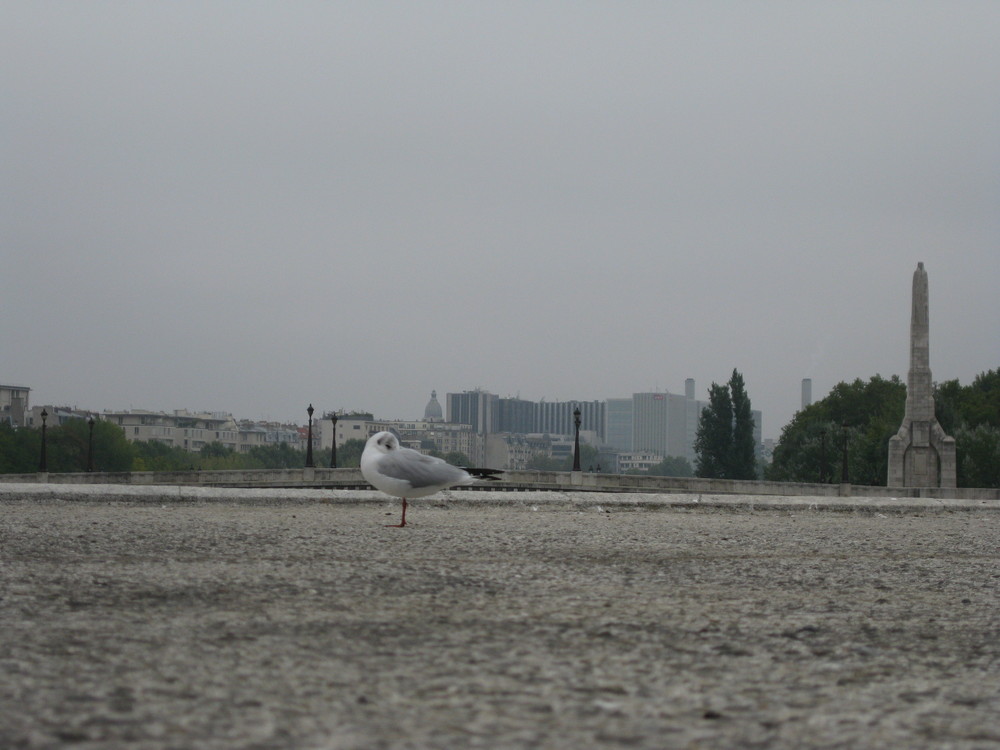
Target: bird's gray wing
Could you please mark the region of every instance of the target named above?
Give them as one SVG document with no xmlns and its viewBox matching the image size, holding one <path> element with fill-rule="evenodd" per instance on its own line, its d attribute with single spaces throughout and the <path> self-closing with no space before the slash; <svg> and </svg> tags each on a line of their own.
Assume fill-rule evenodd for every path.
<svg viewBox="0 0 1000 750">
<path fill-rule="evenodd" d="M 400 449 L 385 454 L 378 463 L 378 471 L 384 475 L 396 479 L 409 482 L 412 488 L 417 489 L 438 485 L 445 486 L 461 481 L 468 476 L 465 471 L 449 464 L 441 459 L 423 454 L 409 449 Z"/>
</svg>

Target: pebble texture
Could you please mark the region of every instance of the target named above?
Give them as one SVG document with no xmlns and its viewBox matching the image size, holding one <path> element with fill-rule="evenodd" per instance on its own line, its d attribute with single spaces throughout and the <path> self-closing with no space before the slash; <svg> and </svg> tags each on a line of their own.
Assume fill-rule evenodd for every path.
<svg viewBox="0 0 1000 750">
<path fill-rule="evenodd" d="M 405 530 L 381 526 L 398 520 L 399 504 L 264 503 L 30 499 L 0 498 L 0 746 L 4 748 L 616 748 L 1000 748 L 1000 514 L 988 512 L 860 512 L 539 506 L 439 507 L 414 503 Z"/>
</svg>

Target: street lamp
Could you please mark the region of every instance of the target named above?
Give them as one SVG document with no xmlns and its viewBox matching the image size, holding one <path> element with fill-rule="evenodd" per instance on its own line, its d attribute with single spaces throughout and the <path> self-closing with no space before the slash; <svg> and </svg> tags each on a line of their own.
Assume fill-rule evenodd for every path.
<svg viewBox="0 0 1000 750">
<path fill-rule="evenodd" d="M 575 433 L 574 455 L 572 471 L 577 472 L 581 471 L 580 458 L 580 452 L 579 437 L 581 422 L 581 412 L 578 406 L 573 413 L 574 417 Z"/>
<path fill-rule="evenodd" d="M 331 459 L 330 468 L 336 468 L 337 464 L 336 457 L 336 452 L 337 448 L 336 443 L 336 427 L 338 419 L 337 414 L 333 413 L 330 415 L 333 431 L 331 453 Z"/>
<path fill-rule="evenodd" d="M 94 472 L 93 448 L 94 430 L 95 421 L 92 415 L 88 419 L 89 436 L 88 441 L 88 449 L 87 472 Z"/>
<path fill-rule="evenodd" d="M 313 468 L 314 466 L 313 460 L 312 437 L 312 425 L 314 409 L 311 402 L 307 408 L 308 420 L 307 448 L 305 464 L 306 468 Z"/>
<path fill-rule="evenodd" d="M 48 414 L 44 407 L 40 415 L 42 420 L 41 435 L 41 447 L 39 468 L 39 472 L 47 472 L 47 427 L 46 422 Z"/>
</svg>

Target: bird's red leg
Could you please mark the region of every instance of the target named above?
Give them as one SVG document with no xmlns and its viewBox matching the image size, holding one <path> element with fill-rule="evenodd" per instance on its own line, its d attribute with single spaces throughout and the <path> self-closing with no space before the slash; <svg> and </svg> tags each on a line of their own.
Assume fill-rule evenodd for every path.
<svg viewBox="0 0 1000 750">
<path fill-rule="evenodd" d="M 400 524 L 393 524 L 387 525 L 387 527 L 396 527 L 400 528 L 406 526 L 406 522 L 405 518 L 407 506 L 407 502 L 404 497 L 402 500 L 402 516 Z"/>
</svg>

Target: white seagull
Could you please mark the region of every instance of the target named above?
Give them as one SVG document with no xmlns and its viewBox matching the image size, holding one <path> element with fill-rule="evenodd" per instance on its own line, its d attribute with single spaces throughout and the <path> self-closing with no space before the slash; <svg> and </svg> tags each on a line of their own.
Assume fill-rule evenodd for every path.
<svg viewBox="0 0 1000 750">
<path fill-rule="evenodd" d="M 413 499 L 427 496 L 452 486 L 472 484 L 480 478 L 494 479 L 499 470 L 481 469 L 465 469 L 454 466 L 439 458 L 423 454 L 415 450 L 400 446 L 397 436 L 387 431 L 383 431 L 370 436 L 360 459 L 360 469 L 365 480 L 382 492 L 402 499 L 402 517 L 400 523 L 391 526 L 406 527 L 407 498 Z"/>
</svg>

